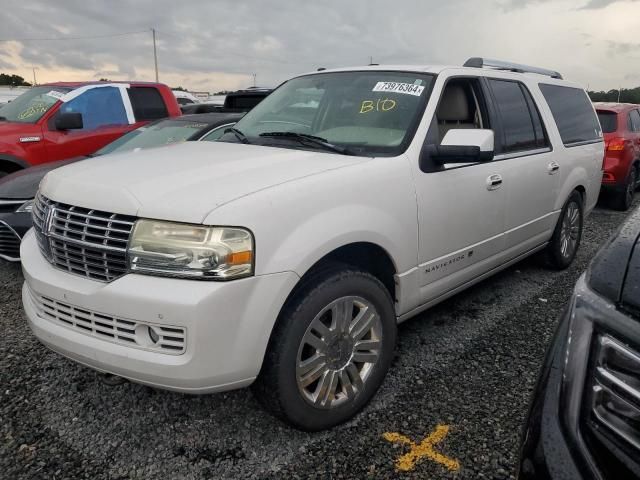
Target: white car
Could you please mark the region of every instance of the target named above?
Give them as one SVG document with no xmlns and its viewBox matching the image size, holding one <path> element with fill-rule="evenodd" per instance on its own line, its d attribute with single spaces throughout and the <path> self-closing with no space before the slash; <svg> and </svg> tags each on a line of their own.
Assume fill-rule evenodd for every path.
<svg viewBox="0 0 640 480">
<path fill-rule="evenodd" d="M 181 106 L 185 105 L 201 103 L 201 100 L 190 92 L 182 90 L 173 90 L 173 93 L 179 105 Z"/>
<path fill-rule="evenodd" d="M 34 209 L 34 228 L 25 236 L 21 251 L 25 279 L 23 300 L 28 322 L 35 335 L 51 349 L 92 368 L 155 387 L 189 393 L 208 393 L 253 385 L 264 406 L 297 427 L 308 430 L 324 429 L 349 419 L 369 401 L 383 381 L 392 360 L 397 324 L 533 253 L 544 250 L 550 265 L 562 269 L 572 262 L 581 240 L 583 220 L 596 203 L 600 187 L 604 146 L 598 118 L 584 90 L 554 72 L 517 65 L 472 59 L 463 67 L 374 66 L 316 72 L 288 80 L 235 125 L 218 143 L 201 142 L 116 156 L 109 162 L 90 160 L 57 169 L 43 179 Z"/>
</svg>

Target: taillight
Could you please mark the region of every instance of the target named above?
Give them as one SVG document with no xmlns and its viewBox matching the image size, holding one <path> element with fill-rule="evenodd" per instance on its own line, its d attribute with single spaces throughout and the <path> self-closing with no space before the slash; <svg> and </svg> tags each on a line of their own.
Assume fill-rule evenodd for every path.
<svg viewBox="0 0 640 480">
<path fill-rule="evenodd" d="M 622 151 L 625 149 L 626 143 L 624 139 L 622 138 L 613 138 L 608 142 L 607 146 L 607 150 L 610 151 Z"/>
</svg>

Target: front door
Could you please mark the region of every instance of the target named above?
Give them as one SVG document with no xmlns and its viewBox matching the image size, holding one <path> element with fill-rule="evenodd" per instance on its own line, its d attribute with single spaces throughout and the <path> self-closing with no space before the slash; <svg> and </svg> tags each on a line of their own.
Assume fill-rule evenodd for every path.
<svg viewBox="0 0 640 480">
<path fill-rule="evenodd" d="M 491 161 L 467 164 L 434 165 L 432 171 L 417 171 L 416 183 L 419 223 L 419 269 L 420 295 L 422 303 L 432 301 L 496 266 L 504 246 L 505 209 L 508 195 L 502 185 L 503 163 Z M 447 80 L 441 93 L 435 116 L 428 133 L 426 142 L 439 144 L 450 129 L 491 129 L 486 100 L 485 90 L 478 79 L 464 77 Z M 438 92 L 437 85 L 434 94 Z"/>
<path fill-rule="evenodd" d="M 134 120 L 127 115 L 123 101 L 121 90 L 117 87 L 108 86 L 88 89 L 76 97 L 62 104 L 57 112 L 52 116 L 44 127 L 44 137 L 48 160 L 51 161 L 89 155 L 134 128 Z M 59 131 L 55 127 L 55 118 L 57 114 L 69 112 L 82 113 L 83 129 Z"/>
</svg>

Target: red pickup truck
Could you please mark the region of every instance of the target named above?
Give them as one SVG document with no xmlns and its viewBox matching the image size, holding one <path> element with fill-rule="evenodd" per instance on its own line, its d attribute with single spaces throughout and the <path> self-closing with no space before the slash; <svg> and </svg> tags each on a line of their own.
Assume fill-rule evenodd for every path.
<svg viewBox="0 0 640 480">
<path fill-rule="evenodd" d="M 180 116 L 181 112 L 175 97 L 168 86 L 156 83 L 136 82 L 60 82 L 42 85 L 32 88 L 11 102 L 0 107 L 0 177 L 23 168 L 53 161 L 91 154 L 126 133 L 150 121 L 166 117 Z"/>
</svg>

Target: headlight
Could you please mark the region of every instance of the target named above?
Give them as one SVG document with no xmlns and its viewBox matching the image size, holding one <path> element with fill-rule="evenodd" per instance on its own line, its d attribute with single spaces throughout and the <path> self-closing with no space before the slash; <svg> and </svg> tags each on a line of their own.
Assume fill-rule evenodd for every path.
<svg viewBox="0 0 640 480">
<path fill-rule="evenodd" d="M 31 213 L 33 209 L 34 201 L 34 199 L 31 199 L 22 204 L 16 211 L 16 213 Z"/>
<path fill-rule="evenodd" d="M 226 280 L 253 275 L 254 253 L 253 237 L 250 231 L 241 228 L 231 227 L 212 227 L 148 220 L 139 220 L 134 227 L 128 250 L 129 267 L 132 272 L 197 279 Z"/>
</svg>

